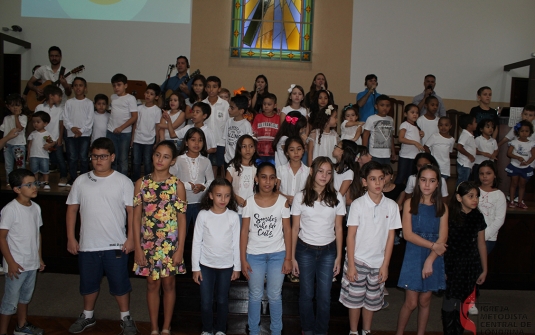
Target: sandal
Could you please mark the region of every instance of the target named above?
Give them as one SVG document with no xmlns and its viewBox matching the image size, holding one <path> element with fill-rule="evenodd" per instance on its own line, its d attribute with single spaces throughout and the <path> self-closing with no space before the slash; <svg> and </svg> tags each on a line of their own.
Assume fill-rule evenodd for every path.
<svg viewBox="0 0 535 335">
<path fill-rule="evenodd" d="M 528 209 L 528 206 L 522 201 L 523 202 L 519 202 L 516 206 L 521 209 Z"/>
<path fill-rule="evenodd" d="M 516 206 L 517 205 L 513 202 L 509 202 L 508 207 L 511 208 L 515 208 Z"/>
<path fill-rule="evenodd" d="M 160 334 L 159 330 L 155 330 L 151 331 L 150 335 L 160 335 Z"/>
<path fill-rule="evenodd" d="M 165 334 L 169 335 L 171 334 L 170 330 L 171 332 L 171 328 L 170 328 L 166 330 L 162 330 L 160 334 L 162 335 Z"/>
</svg>

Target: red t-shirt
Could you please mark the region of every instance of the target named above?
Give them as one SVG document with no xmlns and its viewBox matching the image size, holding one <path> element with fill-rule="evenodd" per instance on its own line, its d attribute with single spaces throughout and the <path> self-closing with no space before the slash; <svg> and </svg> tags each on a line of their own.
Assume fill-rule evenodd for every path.
<svg viewBox="0 0 535 335">
<path fill-rule="evenodd" d="M 277 132 L 279 128 L 280 116 L 276 114 L 270 117 L 268 117 L 263 114 L 257 114 L 254 119 L 252 126 L 253 132 L 256 136 L 258 141 L 257 152 L 259 156 L 274 156 L 275 153 L 272 147 L 272 143 Z"/>
</svg>

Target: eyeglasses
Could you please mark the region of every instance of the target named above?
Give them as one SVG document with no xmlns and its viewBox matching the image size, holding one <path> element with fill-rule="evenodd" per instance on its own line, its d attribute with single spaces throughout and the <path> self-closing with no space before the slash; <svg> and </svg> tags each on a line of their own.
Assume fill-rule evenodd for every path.
<svg viewBox="0 0 535 335">
<path fill-rule="evenodd" d="M 337 145 L 334 145 L 335 148 L 339 148 L 341 150 L 345 150 L 343 148 Z"/>
<path fill-rule="evenodd" d="M 40 186 L 40 182 L 38 181 L 34 181 L 34 182 L 22 184 L 18 187 L 20 188 L 25 187 L 32 188 L 30 187 L 34 187 L 38 188 Z"/>
<path fill-rule="evenodd" d="M 91 160 L 100 160 L 105 161 L 103 160 L 108 160 L 108 156 L 109 158 L 110 154 L 105 154 L 99 155 L 91 154 L 90 156 Z"/>
</svg>

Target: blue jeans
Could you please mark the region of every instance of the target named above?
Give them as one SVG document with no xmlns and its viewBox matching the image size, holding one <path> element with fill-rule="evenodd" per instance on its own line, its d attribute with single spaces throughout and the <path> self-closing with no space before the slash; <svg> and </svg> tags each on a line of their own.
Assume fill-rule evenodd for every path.
<svg viewBox="0 0 535 335">
<path fill-rule="evenodd" d="M 332 287 L 333 270 L 337 253 L 335 241 L 325 246 L 319 247 L 308 245 L 299 239 L 296 246 L 295 257 L 298 264 L 300 275 L 299 274 L 300 284 L 299 311 L 302 331 L 307 335 L 312 334 L 318 335 L 323 334 L 327 334 L 330 317 L 331 287 Z M 314 279 L 316 279 L 316 316 L 314 316 L 313 304 L 314 290 Z"/>
<path fill-rule="evenodd" d="M 6 179 L 8 179 L 9 173 L 13 171 L 15 167 L 17 169 L 25 167 L 26 157 L 26 146 L 22 145 L 16 145 L 6 144 L 4 150 L 5 167 L 6 173 Z M 17 154 L 19 155 L 18 159 L 16 158 Z M 20 156 L 21 152 L 23 156 Z"/>
<path fill-rule="evenodd" d="M 56 150 L 51 152 L 49 155 L 51 164 L 57 164 L 60 174 L 60 178 L 66 178 L 67 176 L 67 167 L 63 152 L 63 145 L 56 145 Z"/>
<path fill-rule="evenodd" d="M 153 144 L 140 144 L 134 142 L 133 144 L 132 161 L 132 179 L 135 183 L 140 177 L 141 175 L 141 165 L 143 162 L 144 171 L 144 175 L 149 175 L 152 171 L 153 164 L 152 162 Z"/>
<path fill-rule="evenodd" d="M 496 241 L 486 241 L 487 254 L 490 254 L 491 252 L 494 248 L 496 244 Z"/>
<path fill-rule="evenodd" d="M 81 137 L 67 137 L 66 142 L 67 149 L 69 160 L 69 171 L 71 183 L 77 178 L 78 162 L 80 162 L 80 174 L 88 173 L 89 169 L 89 158 L 88 154 L 90 142 L 90 136 L 83 136 Z"/>
<path fill-rule="evenodd" d="M 200 203 L 192 203 L 194 204 L 189 204 L 187 205 L 186 216 L 186 236 L 187 236 L 189 229 L 189 228 L 191 221 L 194 227 L 195 223 L 197 217 L 200 210 Z"/>
<path fill-rule="evenodd" d="M 461 183 L 465 181 L 468 181 L 471 173 L 471 168 L 462 166 L 458 163 L 457 164 L 457 180 L 456 187 Z"/>
<path fill-rule="evenodd" d="M 113 169 L 125 175 L 128 175 L 128 160 L 129 152 L 131 137 L 131 133 L 124 133 L 116 134 L 107 130 L 106 137 L 112 140 L 115 148 L 115 160 L 112 165 Z"/>
<path fill-rule="evenodd" d="M 4 315 L 12 315 L 16 313 L 18 304 L 28 304 L 32 297 L 35 285 L 37 270 L 32 270 L 28 271 L 24 271 L 18 275 L 18 279 L 14 277 L 13 279 L 5 278 L 5 289 L 0 308 L 0 313 Z"/>
<path fill-rule="evenodd" d="M 248 322 L 250 335 L 256 335 L 260 334 L 260 322 L 262 298 L 264 294 L 264 281 L 267 276 L 266 288 L 269 305 L 271 323 L 270 328 L 272 335 L 280 335 L 282 330 L 282 288 L 284 277 L 282 270 L 286 253 L 285 251 L 256 255 L 246 254 L 247 260 L 252 270 L 249 274 L 250 277 L 248 282 L 249 290 L 248 315 Z"/>
<path fill-rule="evenodd" d="M 201 307 L 202 332 L 215 333 L 219 331 L 226 333 L 226 327 L 229 307 L 228 298 L 233 268 L 218 269 L 207 267 L 201 264 L 200 267 L 201 268 L 202 280 L 200 283 Z M 213 304 L 214 292 L 216 293 L 217 313 L 216 321 L 214 326 L 213 319 Z"/>
<path fill-rule="evenodd" d="M 397 175 L 394 183 L 397 184 L 406 184 L 408 177 L 412 174 L 414 162 L 414 159 L 399 157 L 398 164 Z"/>
<path fill-rule="evenodd" d="M 390 159 L 391 158 L 385 158 L 373 157 L 372 155 L 372 160 L 379 163 L 383 165 L 387 165 L 391 164 Z"/>
</svg>

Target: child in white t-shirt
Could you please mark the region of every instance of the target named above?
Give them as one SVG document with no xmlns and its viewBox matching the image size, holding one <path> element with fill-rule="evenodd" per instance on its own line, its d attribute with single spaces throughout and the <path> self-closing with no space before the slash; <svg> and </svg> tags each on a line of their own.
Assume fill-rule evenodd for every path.
<svg viewBox="0 0 535 335">
<path fill-rule="evenodd" d="M 249 121 L 243 117 L 248 105 L 248 98 L 242 95 L 237 95 L 239 96 L 232 97 L 229 106 L 229 110 L 228 112 L 230 117 L 226 122 L 223 134 L 223 138 L 225 142 L 225 163 L 228 165 L 234 157 L 237 147 L 237 140 L 243 135 L 248 134 L 252 134 L 252 127 Z"/>
<path fill-rule="evenodd" d="M 305 105 L 304 99 L 305 95 L 303 87 L 299 85 L 292 84 L 288 90 L 289 92 L 285 107 L 282 108 L 281 113 L 281 117 L 280 122 L 282 123 L 289 112 L 294 111 L 299 111 L 304 117 L 308 119 L 308 110 Z"/>
<path fill-rule="evenodd" d="M 450 153 L 453 152 L 453 147 L 455 143 L 455 139 L 451 136 L 450 131 L 452 126 L 451 121 L 448 117 L 440 117 L 438 125 L 439 132 L 432 135 L 425 143 L 424 148 L 427 153 L 431 153 L 436 160 L 440 169 L 442 177 L 446 180 L 450 177 Z"/>
<path fill-rule="evenodd" d="M 321 156 L 328 157 L 333 164 L 335 160 L 332 155 L 332 151 L 340 139 L 337 133 L 333 128 L 337 126 L 337 111 L 332 105 L 328 105 L 317 112 L 312 125 L 312 129 L 307 140 L 308 150 L 308 165 L 311 166 L 314 159 Z"/>
<path fill-rule="evenodd" d="M 45 265 L 41 256 L 41 240 L 40 229 L 42 222 L 40 206 L 30 199 L 36 198 L 39 185 L 31 171 L 22 168 L 15 170 L 9 174 L 9 183 L 17 196 L 2 209 L 0 216 L 0 245 L 4 260 L 3 267 L 6 274 L 4 294 L 0 308 L 0 334 L 7 334 L 7 329 L 12 315 L 17 314 L 18 321 L 14 330 L 14 334 L 43 334 L 43 330 L 33 325 L 27 321 L 27 306 L 31 299 L 34 290 L 37 270 L 44 271 Z"/>
<path fill-rule="evenodd" d="M 284 144 L 284 152 L 288 160 L 287 164 L 276 167 L 279 191 L 283 195 L 287 198 L 291 207 L 295 195 L 303 190 L 307 179 L 309 175 L 310 168 L 302 162 L 302 158 L 305 151 L 305 147 L 303 141 L 300 137 L 289 137 Z"/>
<path fill-rule="evenodd" d="M 108 109 L 108 97 L 103 94 L 97 94 L 94 99 L 94 110 L 92 134 L 91 139 L 91 144 L 97 139 L 101 137 L 106 137 L 107 125 L 109 121 L 110 114 L 107 109 Z"/>
<path fill-rule="evenodd" d="M 24 132 L 27 122 L 27 115 L 21 115 L 24 102 L 21 96 L 17 94 L 11 94 L 6 98 L 5 103 L 12 115 L 5 116 L 1 125 L 0 124 L 0 129 L 4 134 L 8 134 L 12 129 L 17 128 L 19 133 L 16 137 L 9 140 L 6 144 L 4 149 L 4 153 L 6 176 L 14 169 L 23 168 L 24 166 L 26 150 L 26 140 Z"/>
<path fill-rule="evenodd" d="M 358 108 L 352 104 L 346 105 L 342 111 L 341 120 L 342 118 L 341 129 L 341 140 L 347 139 L 356 142 L 356 144 L 360 145 L 362 144 L 362 140 L 361 136 L 363 131 L 364 122 L 358 122 L 359 116 Z"/>
<path fill-rule="evenodd" d="M 132 181 L 137 181 L 141 175 L 141 165 L 143 162 L 144 175 L 150 174 L 153 170 L 152 154 L 155 143 L 159 143 L 158 136 L 158 128 L 162 115 L 162 111 L 156 104 L 160 94 L 160 86 L 154 83 L 150 83 L 147 87 L 145 94 L 145 104 L 138 107 L 138 116 L 136 126 L 133 130 L 134 133 L 133 138 L 132 167 Z"/>
<path fill-rule="evenodd" d="M 275 164 L 276 168 L 286 164 L 288 160 L 284 152 L 284 147 L 286 140 L 290 137 L 300 137 L 304 143 L 307 139 L 306 135 L 307 131 L 307 119 L 298 111 L 290 111 L 285 117 L 280 126 L 276 134 L 272 143 L 272 147 L 275 153 Z"/>
<path fill-rule="evenodd" d="M 364 126 L 364 132 L 362 138 L 362 144 L 369 147 L 369 152 L 373 158 L 373 160 L 383 164 L 390 164 L 391 159 L 393 161 L 397 160 L 397 156 L 395 152 L 393 132 L 394 130 L 394 121 L 388 114 L 391 104 L 388 96 L 384 95 L 380 95 L 376 100 L 375 108 L 377 109 L 377 114 L 369 116 Z"/>
<path fill-rule="evenodd" d="M 438 99 L 434 96 L 430 95 L 425 99 L 425 103 L 426 113 L 420 117 L 418 119 L 416 123 L 420 128 L 423 131 L 424 135 L 421 142 L 425 144 L 428 139 L 434 134 L 438 132 L 438 125 L 439 119 L 436 114 L 439 107 L 439 103 Z"/>
<path fill-rule="evenodd" d="M 493 136 L 494 131 L 496 126 L 492 119 L 484 119 L 479 122 L 478 127 L 479 133 L 481 135 L 475 138 L 476 148 L 476 155 L 474 165 L 472 168 L 472 175 L 471 180 L 479 180 L 479 165 L 484 161 L 489 159 L 493 161 L 497 159 L 498 151 L 498 145 L 496 140 Z"/>
<path fill-rule="evenodd" d="M 351 333 L 356 334 L 362 308 L 366 309 L 367 313 L 362 313 L 363 317 L 362 324 L 363 334 L 371 331 L 373 312 L 382 309 L 384 294 L 384 284 L 388 277 L 388 269 L 393 248 L 395 229 L 401 228 L 401 221 L 398 204 L 394 201 L 385 197 L 382 192 L 384 184 L 384 172 L 381 164 L 376 162 L 369 162 L 362 168 L 362 183 L 368 190 L 365 195 L 355 200 L 351 205 L 347 223 L 348 228 L 346 260 L 344 266 L 344 274 L 341 285 L 340 302 L 351 310 L 349 314 Z"/>
<path fill-rule="evenodd" d="M 399 156 L 397 176 L 394 183 L 397 184 L 405 184 L 411 172 L 415 157 L 419 152 L 423 152 L 424 150 L 421 140 L 424 134 L 416 123 L 419 116 L 419 110 L 417 105 L 413 104 L 407 104 L 404 109 L 405 121 L 400 125 L 399 136 L 399 141 L 401 145 Z"/>
<path fill-rule="evenodd" d="M 461 183 L 469 179 L 473 165 L 475 161 L 476 151 L 477 150 L 473 133 L 477 127 L 476 118 L 469 114 L 464 114 L 459 117 L 459 127 L 463 129 L 459 137 L 457 147 L 458 152 L 457 159 L 457 186 Z"/>
<path fill-rule="evenodd" d="M 255 178 L 255 195 L 248 198 L 243 213 L 240 249 L 242 274 L 247 278 L 249 290 L 248 315 L 248 323 L 251 334 L 260 334 L 260 320 L 262 299 L 265 285 L 270 306 L 271 330 L 273 334 L 280 334 L 282 330 L 282 296 L 281 292 L 285 274 L 289 274 L 292 269 L 291 246 L 291 230 L 289 205 L 286 198 L 277 192 L 277 179 L 275 167 L 271 162 L 263 162 L 258 166 Z"/>
<path fill-rule="evenodd" d="M 39 172 L 43 177 L 43 183 L 45 191 L 50 189 L 49 181 L 49 155 L 48 151 L 44 149 L 44 145 L 48 143 L 54 143 L 57 139 L 53 138 L 49 132 L 45 128 L 50 121 L 50 116 L 48 113 L 41 111 L 37 111 L 32 116 L 32 123 L 35 130 L 28 136 L 28 160 L 30 164 L 30 170 L 34 173 L 35 179 L 39 181 Z"/>
</svg>

